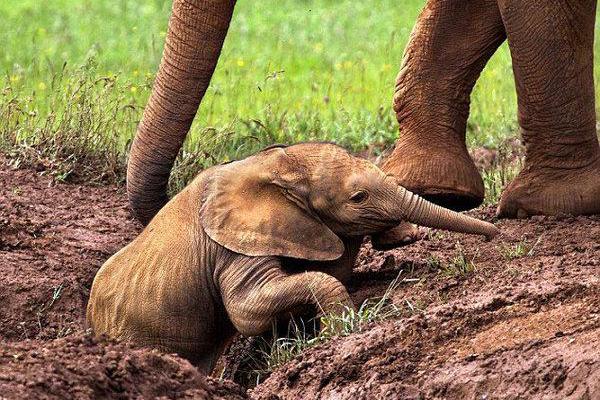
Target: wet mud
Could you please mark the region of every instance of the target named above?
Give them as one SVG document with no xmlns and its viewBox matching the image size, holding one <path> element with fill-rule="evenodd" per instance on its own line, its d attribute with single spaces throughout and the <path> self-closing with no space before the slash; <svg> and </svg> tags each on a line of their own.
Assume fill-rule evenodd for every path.
<svg viewBox="0 0 600 400">
<path fill-rule="evenodd" d="M 436 231 L 428 232 L 424 239 L 405 248 L 384 252 L 374 251 L 368 243 L 363 246 L 350 289 L 355 302 L 382 295 L 392 280 L 400 275 L 401 283 L 391 298 L 402 311 L 403 317 L 373 324 L 363 331 L 316 346 L 274 371 L 263 383 L 248 391 L 232 381 L 202 376 L 192 365 L 177 356 L 92 337 L 86 330 L 84 312 L 93 275 L 106 259 L 133 238 L 142 228 L 131 218 L 122 187 L 57 184 L 33 170 L 13 170 L 0 157 L 0 398 L 165 398 L 348 399 L 600 399 L 600 217 L 537 217 L 522 221 L 498 221 L 502 234 L 493 240 Z M 494 207 L 483 207 L 470 214 L 493 221 Z"/>
</svg>

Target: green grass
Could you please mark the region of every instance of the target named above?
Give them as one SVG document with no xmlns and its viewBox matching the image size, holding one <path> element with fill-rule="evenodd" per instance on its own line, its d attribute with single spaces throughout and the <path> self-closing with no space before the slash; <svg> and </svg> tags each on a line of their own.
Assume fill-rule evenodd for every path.
<svg viewBox="0 0 600 400">
<path fill-rule="evenodd" d="M 291 320 L 287 334 L 281 335 L 274 329 L 272 340 L 268 341 L 262 338 L 255 345 L 245 356 L 245 361 L 241 371 L 235 371 L 238 381 L 242 381 L 248 386 L 256 385 L 266 378 L 272 371 L 301 354 L 307 349 L 326 342 L 335 337 L 344 336 L 364 331 L 370 323 L 395 319 L 421 312 L 420 308 L 416 309 L 409 303 L 405 306 L 395 305 L 391 298 L 403 283 L 412 282 L 411 280 L 401 279 L 400 273 L 390 284 L 382 296 L 365 300 L 357 310 L 346 307 L 341 314 L 326 314 L 320 317 L 318 322 L 313 319 L 307 324 L 303 321 Z"/>
<path fill-rule="evenodd" d="M 505 186 L 513 180 L 521 170 L 524 162 L 524 149 L 522 145 L 516 145 L 513 140 L 501 140 L 496 147 L 497 151 L 496 156 L 489 166 L 484 167 L 481 171 L 485 189 L 485 194 L 484 205 L 492 205 L 498 203 L 501 197 L 502 192 Z"/>
<path fill-rule="evenodd" d="M 455 247 L 455 254 L 447 260 L 443 260 L 435 255 L 431 255 L 427 258 L 426 263 L 427 267 L 432 271 L 437 271 L 439 275 L 445 278 L 459 278 L 468 276 L 476 271 L 475 257 L 476 258 L 479 250 L 477 249 L 474 255 L 468 256 L 463 248 L 461 243 L 457 241 Z"/>
<path fill-rule="evenodd" d="M 315 139 L 333 140 L 355 151 L 372 144 L 389 145 L 397 135 L 396 122 L 390 107 L 395 79 L 410 32 L 424 1 L 293 0 L 254 2 L 238 1 L 232 25 L 217 70 L 193 128 L 187 147 L 189 156 L 179 165 L 200 168 L 225 160 L 242 157 L 271 142 L 294 142 Z M 64 152 L 72 138 L 84 136 L 96 160 L 103 158 L 102 147 L 115 149 L 103 176 L 115 174 L 116 160 L 122 160 L 147 98 L 161 54 L 171 2 L 164 0 L 139 1 L 135 0 L 56 0 L 52 1 L 22 0 L 18 2 L 0 2 L 0 10 L 3 20 L 0 31 L 0 138 L 10 149 L 17 143 L 28 150 L 58 162 L 64 158 L 60 153 L 40 149 L 50 136 L 57 136 Z M 516 133 L 516 100 L 508 50 L 504 44 L 485 69 L 474 93 L 468 136 L 470 146 L 496 146 L 501 140 Z M 60 177 L 68 176 L 88 159 L 79 153 L 55 174 Z M 86 86 L 85 99 L 73 91 L 77 86 Z M 185 180 L 190 173 L 184 171 L 178 175 Z M 78 106 L 82 101 L 99 107 Z"/>
<path fill-rule="evenodd" d="M 534 255 L 534 249 L 541 243 L 543 236 L 542 234 L 535 242 L 529 241 L 524 238 L 519 241 L 520 242 L 510 244 L 502 243 L 498 248 L 498 250 L 503 257 L 508 261 L 526 256 L 530 256 Z"/>
</svg>

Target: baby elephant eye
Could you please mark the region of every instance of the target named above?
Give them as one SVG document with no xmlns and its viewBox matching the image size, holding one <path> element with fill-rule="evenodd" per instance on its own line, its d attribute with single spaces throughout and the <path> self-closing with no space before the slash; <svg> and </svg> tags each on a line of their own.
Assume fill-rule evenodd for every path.
<svg viewBox="0 0 600 400">
<path fill-rule="evenodd" d="M 367 200 L 368 198 L 369 197 L 367 192 L 365 191 L 359 191 L 355 193 L 350 197 L 350 201 L 357 204 L 361 203 Z"/>
</svg>

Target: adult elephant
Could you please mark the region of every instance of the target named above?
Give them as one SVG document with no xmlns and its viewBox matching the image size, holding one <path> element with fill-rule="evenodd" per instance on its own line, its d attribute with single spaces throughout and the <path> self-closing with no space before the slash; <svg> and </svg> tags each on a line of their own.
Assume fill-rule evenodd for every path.
<svg viewBox="0 0 600 400">
<path fill-rule="evenodd" d="M 385 171 L 396 176 L 402 185 L 436 202 L 458 209 L 468 209 L 481 204 L 485 193 L 482 179 L 467 151 L 465 137 L 471 91 L 484 66 L 499 46 L 507 39 L 511 53 L 518 98 L 518 117 L 526 150 L 524 168 L 517 177 L 504 191 L 498 209 L 499 217 L 523 217 L 535 214 L 600 214 L 600 151 L 597 138 L 593 73 L 593 47 L 596 0 L 429 0 L 414 29 L 396 85 L 394 106 L 402 133 L 393 153 L 383 167 Z"/>
<path fill-rule="evenodd" d="M 400 124 L 401 136 L 393 153 L 383 166 L 386 172 L 396 176 L 401 184 L 435 201 L 459 209 L 468 209 L 480 204 L 483 198 L 482 180 L 467 152 L 465 138 L 470 93 L 481 70 L 499 45 L 508 37 L 512 54 L 519 98 L 519 118 L 527 151 L 524 169 L 503 195 L 499 209 L 500 216 L 510 217 L 563 212 L 575 214 L 600 213 L 600 153 L 596 134 L 593 79 L 593 35 L 596 0 L 546 0 L 535 2 L 524 0 L 429 0 L 414 30 L 397 83 L 394 107 Z M 232 17 L 235 0 L 174 0 L 163 56 L 153 89 L 132 147 L 128 167 L 128 193 L 133 212 L 146 224 L 167 201 L 166 188 L 169 174 L 212 76 Z"/>
</svg>

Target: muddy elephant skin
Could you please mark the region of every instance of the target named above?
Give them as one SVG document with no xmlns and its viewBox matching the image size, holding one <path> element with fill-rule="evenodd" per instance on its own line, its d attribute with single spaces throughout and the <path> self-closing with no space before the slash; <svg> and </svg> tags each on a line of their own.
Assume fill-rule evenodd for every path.
<svg viewBox="0 0 600 400">
<path fill-rule="evenodd" d="M 112 257 L 101 268 L 94 279 L 87 310 L 87 321 L 94 332 L 179 354 L 191 360 L 208 372 L 223 347 L 236 330 L 245 335 L 258 335 L 270 329 L 273 320 L 289 311 L 308 306 L 326 313 L 338 313 L 353 305 L 342 282 L 348 279 L 362 239 L 365 235 L 390 229 L 403 220 L 421 225 L 492 237 L 498 232 L 494 225 L 437 206 L 409 192 L 367 160 L 355 157 L 334 144 L 308 143 L 285 147 L 270 148 L 246 159 L 214 167 L 205 171 L 164 206 L 135 240 Z"/>
</svg>

